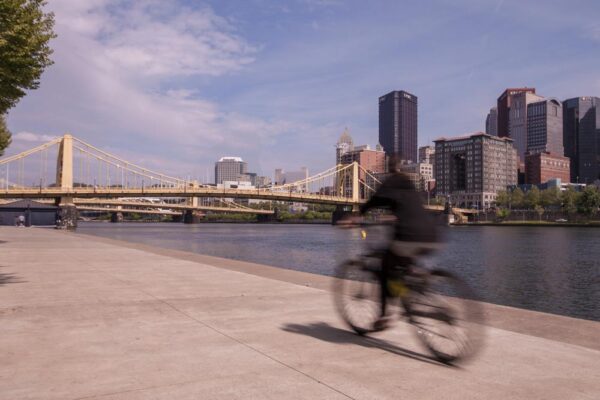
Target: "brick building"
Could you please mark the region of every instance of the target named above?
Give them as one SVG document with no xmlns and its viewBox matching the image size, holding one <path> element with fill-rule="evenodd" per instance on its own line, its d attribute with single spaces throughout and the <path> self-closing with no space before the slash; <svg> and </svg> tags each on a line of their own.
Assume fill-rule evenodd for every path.
<svg viewBox="0 0 600 400">
<path fill-rule="evenodd" d="M 495 203 L 498 191 L 505 190 L 507 186 L 517 184 L 517 153 L 513 145 L 512 139 L 493 136 L 480 132 L 468 136 L 453 138 L 442 138 L 435 141 L 435 162 L 436 187 L 437 195 L 449 197 L 453 204 L 464 207 L 488 208 Z"/>
<path fill-rule="evenodd" d="M 568 157 L 561 156 L 549 153 L 535 153 L 526 155 L 525 184 L 541 184 L 553 179 L 559 179 L 563 182 L 566 183 L 570 182 L 570 161 Z"/>
</svg>

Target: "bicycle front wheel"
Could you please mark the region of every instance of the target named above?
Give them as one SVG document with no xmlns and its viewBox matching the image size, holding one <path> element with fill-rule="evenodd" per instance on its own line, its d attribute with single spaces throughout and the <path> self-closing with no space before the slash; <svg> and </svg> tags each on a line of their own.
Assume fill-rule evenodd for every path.
<svg viewBox="0 0 600 400">
<path fill-rule="evenodd" d="M 450 272 L 441 270 L 435 270 L 430 272 L 420 290 L 413 290 L 404 302 L 410 322 L 416 329 L 417 336 L 421 341 L 439 361 L 446 363 L 462 361 L 474 355 L 481 346 L 484 338 L 483 313 L 480 302 L 476 301 L 476 296 L 466 283 Z"/>
<path fill-rule="evenodd" d="M 365 262 L 361 260 L 348 260 L 340 265 L 337 269 L 334 291 L 334 299 L 337 310 L 344 321 L 358 334 L 363 335 L 374 331 L 373 326 L 375 322 L 380 318 L 381 312 L 381 288 L 379 278 L 379 271 L 368 268 Z"/>
</svg>

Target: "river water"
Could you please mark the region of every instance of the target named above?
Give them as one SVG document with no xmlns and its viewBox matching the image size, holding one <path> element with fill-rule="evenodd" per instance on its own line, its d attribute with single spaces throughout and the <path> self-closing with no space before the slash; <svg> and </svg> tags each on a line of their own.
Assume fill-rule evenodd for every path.
<svg viewBox="0 0 600 400">
<path fill-rule="evenodd" d="M 600 228 L 548 227 L 471 227 L 452 227 L 447 229 L 445 249 L 429 260 L 428 264 L 452 270 L 466 280 L 486 302 L 600 321 Z M 331 276 L 336 264 L 364 248 L 365 244 L 377 242 L 381 237 L 373 232 L 367 241 L 361 240 L 358 230 L 346 230 L 327 225 L 227 224 L 206 224 L 188 225 L 173 223 L 81 223 L 78 232 L 154 246 L 252 262 Z"/>
</svg>

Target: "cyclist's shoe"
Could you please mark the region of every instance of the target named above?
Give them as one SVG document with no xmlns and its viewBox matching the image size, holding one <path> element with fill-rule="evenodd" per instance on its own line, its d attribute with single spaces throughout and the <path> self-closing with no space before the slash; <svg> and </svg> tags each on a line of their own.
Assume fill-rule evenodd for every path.
<svg viewBox="0 0 600 400">
<path fill-rule="evenodd" d="M 387 317 L 382 317 L 373 323 L 373 331 L 377 332 L 382 331 L 390 327 L 391 318 L 386 316 Z"/>
</svg>

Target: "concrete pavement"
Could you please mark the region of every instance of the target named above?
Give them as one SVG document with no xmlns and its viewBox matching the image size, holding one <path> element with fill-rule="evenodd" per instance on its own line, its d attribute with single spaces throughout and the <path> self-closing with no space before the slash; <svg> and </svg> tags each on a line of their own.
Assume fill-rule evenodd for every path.
<svg viewBox="0 0 600 400">
<path fill-rule="evenodd" d="M 416 342 L 409 326 L 401 322 L 393 329 L 365 339 L 348 332 L 334 312 L 329 291 L 330 278 L 221 259 L 155 249 L 52 230 L 0 227 L 0 399 L 384 399 L 388 398 L 449 399 L 600 399 L 600 353 L 597 341 L 600 323 L 489 305 L 488 344 L 478 358 L 461 368 L 442 366 L 429 359 L 425 350 Z"/>
</svg>

